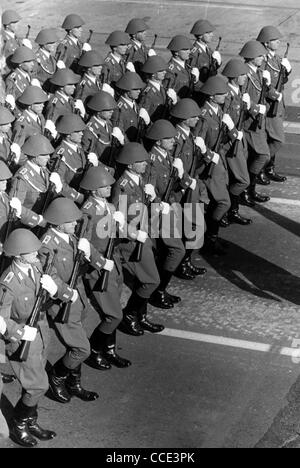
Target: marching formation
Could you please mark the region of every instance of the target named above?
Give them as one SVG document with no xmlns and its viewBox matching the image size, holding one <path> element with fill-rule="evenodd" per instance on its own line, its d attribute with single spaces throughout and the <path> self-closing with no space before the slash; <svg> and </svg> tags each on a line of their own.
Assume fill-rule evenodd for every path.
<svg viewBox="0 0 300 468">
<path fill-rule="evenodd" d="M 239 213 L 240 204 L 251 207 L 268 201 L 269 197 L 256 191 L 257 183 L 264 185 L 287 180 L 275 171 L 276 158 L 284 140 L 283 123 L 284 106 L 283 89 L 291 71 L 287 49 L 284 59 L 278 55 L 281 34 L 274 26 L 265 26 L 255 39 L 244 44 L 239 55 L 223 65 L 218 45 L 214 52 L 210 48 L 215 28 L 206 20 L 196 21 L 188 35 L 174 36 L 168 45 L 170 59 L 168 63 L 155 51 L 156 37 L 150 48 L 145 43 L 148 26 L 143 19 L 133 18 L 124 30 L 113 31 L 106 40 L 109 52 L 105 59 L 91 47 L 92 30 L 86 42 L 82 43 L 83 19 L 76 14 L 69 14 L 61 24 L 67 35 L 59 43 L 57 29 L 42 29 L 33 44 L 29 39 L 30 26 L 25 38 L 18 37 L 17 26 L 20 16 L 13 10 L 3 12 L 3 53 L 7 62 L 2 74 L 6 87 L 5 103 L 0 106 L 0 244 L 1 248 L 0 307 L 0 363 L 7 355 L 12 369 L 22 388 L 22 393 L 15 407 L 10 429 L 11 438 L 21 446 L 34 447 L 38 440 L 50 440 L 57 435 L 51 430 L 42 429 L 38 422 L 38 404 L 46 392 L 59 403 L 66 404 L 75 396 L 88 403 L 99 398 L 97 393 L 83 388 L 81 382 L 82 363 L 86 363 L 96 370 L 108 370 L 113 366 L 126 369 L 132 363 L 117 353 L 116 343 L 119 331 L 138 337 L 147 332 L 159 334 L 165 327 L 148 319 L 148 305 L 163 309 L 173 309 L 182 299 L 167 292 L 173 275 L 189 282 L 206 273 L 205 268 L 196 267 L 191 259 L 194 252 L 217 256 L 226 255 L 226 244 L 219 237 L 220 228 L 235 223 L 247 226 L 253 222 Z M 49 351 L 49 326 L 53 327 L 65 349 L 65 354 L 45 372 Z M 84 327 L 84 318 L 93 311 L 99 314 L 99 323 L 89 338 Z M 121 303 L 122 287 L 125 282 L 132 292 L 124 309 Z"/>
</svg>

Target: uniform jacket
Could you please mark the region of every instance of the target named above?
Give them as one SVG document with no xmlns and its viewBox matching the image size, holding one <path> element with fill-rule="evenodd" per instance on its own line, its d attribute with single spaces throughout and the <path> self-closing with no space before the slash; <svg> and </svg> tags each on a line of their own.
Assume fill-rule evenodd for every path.
<svg viewBox="0 0 300 468">
<path fill-rule="evenodd" d="M 19 97 L 20 97 L 27 87 L 31 82 L 31 78 L 32 78 L 28 73 L 24 71 L 19 68 L 16 68 L 15 70 L 10 73 L 6 79 L 6 94 L 9 95 L 13 95 L 16 101 Z"/>
<path fill-rule="evenodd" d="M 190 66 L 198 68 L 200 73 L 200 82 L 205 83 L 210 76 L 216 75 L 219 67 L 217 62 L 212 56 L 212 51 L 208 46 L 205 51 L 201 46 L 197 40 L 193 46 L 191 51 Z"/>
<path fill-rule="evenodd" d="M 137 73 L 141 74 L 141 69 L 143 65 L 144 65 L 148 58 L 148 54 L 149 48 L 143 43 L 138 43 L 132 39 L 131 40 L 131 48 L 130 48 L 127 60 L 128 62 L 132 62 L 134 65 Z"/>
<path fill-rule="evenodd" d="M 45 119 L 43 115 L 39 116 L 31 111 L 25 110 L 22 113 L 14 123 L 13 132 L 13 142 L 17 143 L 21 148 L 28 137 L 35 135 L 44 135 Z"/>
<path fill-rule="evenodd" d="M 82 78 L 82 79 L 76 88 L 75 95 L 74 95 L 76 99 L 80 99 L 85 103 L 88 97 L 89 97 L 100 91 L 102 89 L 102 85 L 99 78 L 94 79 L 94 77 L 92 77 L 86 73 L 85 72 Z"/>
<path fill-rule="evenodd" d="M 104 127 L 97 118 L 93 116 L 88 123 L 83 135 L 82 144 L 83 147 L 86 152 L 93 152 L 97 154 L 98 158 L 103 164 L 110 165 L 114 166 L 114 158 L 112 152 L 112 150 L 114 154 L 117 151 L 111 149 L 112 141 L 112 137 L 113 125 L 111 121 L 107 121 Z"/>
<path fill-rule="evenodd" d="M 161 84 L 159 91 L 150 80 L 145 88 L 142 92 L 139 99 L 139 103 L 141 107 L 146 109 L 150 117 L 152 122 L 165 117 L 167 102 L 167 96 L 165 88 Z"/>
<path fill-rule="evenodd" d="M 114 113 L 112 119 L 113 126 L 119 127 L 121 130 L 127 137 L 129 141 L 133 142 L 137 140 L 139 121 L 139 112 L 140 108 L 135 102 L 133 108 L 130 106 L 123 96 L 121 96 L 118 102 L 118 109 Z"/>
<path fill-rule="evenodd" d="M 109 53 L 105 60 L 103 67 L 103 71 L 104 81 L 105 82 L 114 86 L 117 81 L 123 76 L 126 71 L 126 63 L 124 59 L 121 59 L 120 63 L 116 59 L 112 53 Z"/>
<path fill-rule="evenodd" d="M 73 113 L 75 113 L 74 102 L 73 98 L 64 94 L 64 93 L 60 91 L 56 91 L 47 103 L 44 113 L 47 120 L 51 120 L 55 123 L 58 118 L 62 115 Z"/>
<path fill-rule="evenodd" d="M 42 85 L 46 82 L 53 76 L 56 71 L 57 67 L 56 66 L 56 61 L 54 57 L 42 48 L 39 48 L 36 52 L 37 62 L 36 73 L 37 77 Z"/>
<path fill-rule="evenodd" d="M 79 58 L 81 57 L 83 43 L 80 41 L 73 40 L 68 34 L 62 42 L 58 45 L 56 53 L 56 60 L 61 60 L 66 64 L 66 68 L 70 68 L 74 71 L 76 71 Z"/>
<path fill-rule="evenodd" d="M 198 91 L 202 84 L 200 83 L 193 84 L 193 78 L 191 74 L 191 70 L 186 62 L 184 67 L 178 61 L 173 58 L 170 59 L 165 80 L 165 83 L 170 85 L 170 87 L 174 89 L 180 98 L 186 98 L 191 97 L 194 91 Z"/>
</svg>

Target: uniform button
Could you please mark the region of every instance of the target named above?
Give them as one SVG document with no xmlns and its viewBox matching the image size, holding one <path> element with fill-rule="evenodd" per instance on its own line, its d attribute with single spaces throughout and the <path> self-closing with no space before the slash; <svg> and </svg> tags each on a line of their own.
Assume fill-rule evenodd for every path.
<svg viewBox="0 0 300 468">
<path fill-rule="evenodd" d="M 24 301 L 28 301 L 28 297 L 26 297 L 25 296 Z"/>
</svg>

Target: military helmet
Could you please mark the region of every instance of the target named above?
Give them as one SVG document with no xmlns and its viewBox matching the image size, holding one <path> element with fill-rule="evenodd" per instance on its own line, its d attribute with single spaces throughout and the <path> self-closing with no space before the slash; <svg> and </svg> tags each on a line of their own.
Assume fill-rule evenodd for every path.
<svg viewBox="0 0 300 468">
<path fill-rule="evenodd" d="M 254 59 L 258 57 L 266 54 L 266 50 L 262 43 L 256 40 L 251 40 L 246 43 L 243 47 L 239 54 L 241 56 L 246 59 Z"/>
<path fill-rule="evenodd" d="M 125 145 L 124 145 L 116 159 L 116 161 L 120 164 L 127 165 L 139 162 L 147 161 L 149 158 L 149 156 L 143 145 L 139 143 L 132 142 Z"/>
<path fill-rule="evenodd" d="M 139 32 L 145 31 L 145 30 L 149 29 L 149 27 L 143 19 L 137 18 L 133 18 L 135 19 L 130 20 L 125 30 L 126 33 L 130 35 L 133 35 Z"/>
<path fill-rule="evenodd" d="M 221 74 L 229 78 L 236 78 L 242 75 L 246 75 L 249 71 L 247 65 L 239 58 L 233 58 L 227 62 Z"/>
<path fill-rule="evenodd" d="M 174 138 L 176 136 L 177 132 L 175 128 L 170 122 L 166 120 L 160 119 L 155 122 L 148 130 L 145 136 L 149 139 L 156 141 L 164 139 Z"/>
<path fill-rule="evenodd" d="M 7 256 L 17 256 L 23 254 L 27 254 L 35 252 L 39 250 L 42 246 L 41 242 L 36 235 L 32 233 L 29 229 L 19 228 L 21 229 L 17 229 L 13 230 L 4 244 L 3 248 L 4 252 Z"/>
<path fill-rule="evenodd" d="M 208 79 L 200 89 L 200 92 L 206 95 L 212 96 L 218 94 L 227 94 L 229 90 L 228 86 L 227 81 L 224 77 L 220 75 L 216 75 L 209 78 Z"/>
<path fill-rule="evenodd" d="M 181 35 L 176 35 L 178 36 L 173 37 L 169 44 L 168 43 L 167 49 L 168 49 L 174 52 L 177 52 L 181 50 L 185 50 L 190 49 L 192 48 L 192 44 L 190 40 L 190 39 L 185 36 Z"/>
<path fill-rule="evenodd" d="M 130 44 L 130 38 L 128 34 L 122 31 L 113 31 L 108 37 L 105 42 L 108 45 L 116 47 L 117 46 L 122 45 L 126 45 Z"/>
<path fill-rule="evenodd" d="M 28 86 L 17 100 L 20 103 L 26 105 L 30 105 L 39 103 L 43 103 L 47 101 L 48 101 L 48 95 L 38 86 L 30 86 L 32 85 Z"/>
<path fill-rule="evenodd" d="M 3 12 L 2 17 L 2 23 L 4 26 L 8 25 L 12 23 L 16 23 L 20 21 L 21 19 L 21 18 L 18 14 L 18 13 L 13 10 L 7 10 Z"/>
<path fill-rule="evenodd" d="M 6 165 L 4 161 L 0 160 L 0 181 L 2 181 L 10 179 L 12 176 L 12 174 L 10 170 L 7 165 Z"/>
<path fill-rule="evenodd" d="M 44 219 L 49 223 L 57 226 L 61 225 L 65 223 L 70 223 L 79 220 L 83 215 L 83 214 L 74 202 L 70 199 L 60 197 L 53 200 L 48 207 L 43 215 Z"/>
<path fill-rule="evenodd" d="M 281 32 L 275 27 L 273 26 L 267 26 L 263 27 L 258 35 L 257 40 L 258 41 L 262 43 L 263 43 L 281 38 L 282 36 Z"/>
<path fill-rule="evenodd" d="M 193 27 L 190 33 L 196 36 L 200 36 L 204 34 L 209 33 L 215 30 L 215 27 L 207 20 L 198 20 L 193 26 Z"/>
<path fill-rule="evenodd" d="M 75 14 L 70 14 L 66 16 L 62 25 L 62 28 L 68 31 L 69 30 L 80 27 L 86 23 L 84 21 L 79 15 Z"/>
<path fill-rule="evenodd" d="M 149 74 L 153 74 L 158 72 L 167 70 L 168 66 L 167 62 L 161 57 L 156 55 L 157 56 L 152 56 L 148 58 L 144 65 L 142 67 L 142 72 Z"/>
<path fill-rule="evenodd" d="M 51 83 L 60 87 L 63 87 L 67 85 L 77 84 L 80 80 L 81 79 L 80 75 L 75 74 L 73 71 L 68 68 L 64 68 L 66 69 L 61 69 L 57 70 L 54 74 L 49 80 Z"/>
<path fill-rule="evenodd" d="M 99 166 L 88 169 L 83 178 L 80 184 L 80 186 L 82 189 L 91 191 L 113 185 L 115 181 L 114 177 L 102 166 Z"/>
<path fill-rule="evenodd" d="M 84 53 L 81 57 L 78 63 L 80 66 L 88 68 L 91 67 L 96 66 L 103 65 L 104 61 L 103 57 L 97 52 L 92 50 Z"/>
<path fill-rule="evenodd" d="M 184 120 L 195 117 L 199 116 L 201 111 L 197 103 L 193 100 L 189 98 L 183 98 L 172 108 L 170 114 L 174 117 L 178 119 Z"/>
<path fill-rule="evenodd" d="M 35 39 L 35 42 L 40 45 L 42 45 L 54 43 L 58 42 L 59 38 L 58 37 L 58 31 L 52 28 L 48 28 L 46 29 L 42 29 L 37 35 Z"/>
<path fill-rule="evenodd" d="M 64 134 L 68 135 L 74 132 L 80 132 L 85 130 L 86 126 L 86 125 L 80 116 L 76 114 L 73 114 L 69 113 L 71 114 L 66 114 L 59 117 L 56 123 L 56 129 L 58 133 Z"/>
<path fill-rule="evenodd" d="M 116 87 L 120 88 L 119 89 L 127 91 L 137 89 L 143 89 L 145 86 L 145 84 L 137 73 L 128 71 L 116 82 Z"/>
<path fill-rule="evenodd" d="M 90 98 L 87 103 L 87 107 L 92 110 L 99 112 L 107 110 L 112 110 L 117 108 L 118 107 L 116 102 L 112 96 L 108 93 L 104 91 L 99 91 Z"/>
<path fill-rule="evenodd" d="M 12 123 L 15 119 L 14 115 L 5 107 L 1 105 L 0 106 L 0 125 L 5 125 L 9 123 Z"/>
<path fill-rule="evenodd" d="M 25 46 L 21 46 L 16 49 L 11 58 L 11 62 L 16 64 L 20 64 L 26 62 L 32 61 L 36 61 L 36 57 L 33 51 L 29 48 Z"/>
<path fill-rule="evenodd" d="M 28 137 L 22 147 L 22 152 L 26 155 L 30 157 L 35 157 L 52 154 L 54 151 L 54 149 L 50 142 L 47 138 L 42 135 L 34 135 L 29 137 Z"/>
</svg>

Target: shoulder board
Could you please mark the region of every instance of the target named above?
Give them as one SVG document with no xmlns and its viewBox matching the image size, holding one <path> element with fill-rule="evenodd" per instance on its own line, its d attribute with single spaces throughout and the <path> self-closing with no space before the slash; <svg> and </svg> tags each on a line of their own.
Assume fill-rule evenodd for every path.
<svg viewBox="0 0 300 468">
<path fill-rule="evenodd" d="M 201 116 L 205 116 L 207 112 L 207 110 L 206 109 L 202 109 L 200 115 Z"/>
<path fill-rule="evenodd" d="M 64 153 L 65 149 L 64 148 L 60 148 L 57 152 L 57 154 L 62 155 Z"/>
<path fill-rule="evenodd" d="M 13 80 L 16 76 L 16 73 L 14 72 L 10 74 L 10 76 Z"/>
<path fill-rule="evenodd" d="M 52 104 L 56 104 L 58 102 L 58 98 L 56 97 L 54 97 L 52 101 Z"/>
<path fill-rule="evenodd" d="M 150 158 L 150 160 L 154 162 L 156 158 L 155 154 L 151 153 Z"/>
<path fill-rule="evenodd" d="M 83 207 L 83 209 L 90 209 L 92 206 L 93 205 L 92 202 L 86 202 Z"/>
<path fill-rule="evenodd" d="M 47 245 L 51 239 L 51 236 L 50 235 L 46 235 L 42 242 L 43 244 Z"/>
<path fill-rule="evenodd" d="M 19 172 L 19 174 L 23 175 L 27 174 L 27 170 L 28 171 L 26 167 L 23 167 Z"/>
<path fill-rule="evenodd" d="M 127 108 L 127 107 L 126 103 L 122 102 L 124 101 L 119 101 L 118 103 L 118 107 L 121 109 L 123 106 L 126 110 Z"/>
<path fill-rule="evenodd" d="M 9 284 L 12 280 L 14 277 L 14 271 L 13 273 L 12 271 L 8 273 L 4 280 L 5 283 Z"/>
<path fill-rule="evenodd" d="M 128 184 L 128 179 L 123 179 L 121 183 L 120 182 L 120 187 L 124 187 L 123 188 Z"/>
<path fill-rule="evenodd" d="M 54 240 L 57 245 L 61 244 L 60 243 L 59 240 L 55 235 Z"/>
<path fill-rule="evenodd" d="M 195 46 L 194 46 L 191 51 L 191 54 L 195 54 L 197 52 L 198 48 Z"/>
<path fill-rule="evenodd" d="M 21 115 L 17 120 L 17 122 L 23 122 L 24 120 L 24 115 Z"/>
<path fill-rule="evenodd" d="M 113 59 L 109 56 L 107 57 L 106 57 L 105 61 L 106 63 L 110 63 L 112 60 Z"/>
<path fill-rule="evenodd" d="M 144 90 L 145 93 L 148 93 L 152 88 L 152 87 L 148 85 Z"/>
<path fill-rule="evenodd" d="M 171 65 L 170 63 L 168 69 L 172 71 L 173 69 L 174 71 L 174 64 L 171 63 Z"/>
</svg>

